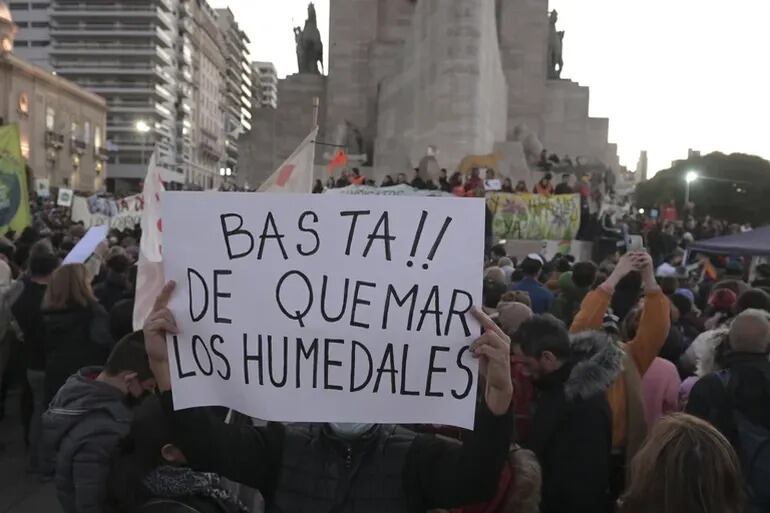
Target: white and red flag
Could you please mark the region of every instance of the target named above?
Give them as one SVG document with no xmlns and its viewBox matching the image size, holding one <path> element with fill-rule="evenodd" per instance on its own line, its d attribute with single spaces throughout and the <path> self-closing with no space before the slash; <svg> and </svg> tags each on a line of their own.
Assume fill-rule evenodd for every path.
<svg viewBox="0 0 770 513">
<path fill-rule="evenodd" d="M 315 149 L 315 141 L 318 131 L 316 126 L 286 161 L 263 183 L 257 192 L 286 193 L 312 193 L 314 169 Z"/>
</svg>

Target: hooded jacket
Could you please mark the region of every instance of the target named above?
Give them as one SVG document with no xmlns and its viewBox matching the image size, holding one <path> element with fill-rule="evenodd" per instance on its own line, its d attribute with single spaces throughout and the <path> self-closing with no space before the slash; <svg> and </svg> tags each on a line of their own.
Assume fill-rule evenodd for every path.
<svg viewBox="0 0 770 513">
<path fill-rule="evenodd" d="M 120 439 L 128 434 L 133 415 L 121 390 L 93 378 L 101 372 L 101 367 L 83 368 L 68 380 L 55 397 L 43 417 L 43 456 L 49 468 L 55 468 L 58 499 L 65 513 L 96 513 L 102 511 L 105 493 L 105 480 L 109 470 L 111 457 Z"/>
<path fill-rule="evenodd" d="M 624 373 L 610 385 L 607 394 L 613 418 L 613 449 L 625 448 L 627 463 L 631 460 L 641 446 L 646 435 L 646 425 L 641 394 L 641 379 L 647 371 L 665 343 L 671 325 L 669 300 L 659 288 L 646 292 L 644 305 L 636 334 L 632 340 L 625 341 L 626 360 L 630 363 L 625 366 Z M 570 328 L 571 334 L 600 328 L 612 298 L 610 293 L 600 287 L 587 294 Z"/>
<path fill-rule="evenodd" d="M 594 513 L 607 511 L 609 500 L 608 494 L 612 432 L 612 419 L 607 398 L 607 389 L 619 376 L 623 370 L 624 350 L 609 336 L 600 332 L 586 332 L 572 337 L 572 358 L 556 371 L 538 380 L 535 384 L 539 391 L 529 446 L 537 455 L 541 465 L 543 479 L 541 513 Z"/>
</svg>

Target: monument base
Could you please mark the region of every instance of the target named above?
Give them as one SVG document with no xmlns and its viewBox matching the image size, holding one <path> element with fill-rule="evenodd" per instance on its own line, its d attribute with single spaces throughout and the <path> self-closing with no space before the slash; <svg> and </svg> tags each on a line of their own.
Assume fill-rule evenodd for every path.
<svg viewBox="0 0 770 513">
<path fill-rule="evenodd" d="M 318 115 L 319 122 L 325 118 L 326 76 L 311 74 L 295 74 L 279 81 L 278 90 L 278 105 L 276 109 L 269 108 L 255 109 L 252 124 L 252 130 L 241 137 L 238 142 L 241 155 L 241 161 L 249 164 L 238 170 L 237 180 L 240 186 L 258 187 L 282 162 L 286 160 L 311 131 L 314 125 L 314 98 L 318 98 L 320 103 Z M 316 152 L 319 163 L 325 149 L 319 145 Z M 322 128 L 317 137 L 318 141 L 326 141 Z"/>
</svg>

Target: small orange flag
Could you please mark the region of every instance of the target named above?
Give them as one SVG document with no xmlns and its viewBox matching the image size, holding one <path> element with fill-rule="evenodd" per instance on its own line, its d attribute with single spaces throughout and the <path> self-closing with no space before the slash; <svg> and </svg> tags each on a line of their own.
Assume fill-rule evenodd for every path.
<svg viewBox="0 0 770 513">
<path fill-rule="evenodd" d="M 716 281 L 718 274 L 716 269 L 709 259 L 707 259 L 704 264 L 704 276 L 712 281 Z"/>
<path fill-rule="evenodd" d="M 348 162 L 347 156 L 346 152 L 342 149 L 338 149 L 335 154 L 331 161 L 327 164 L 327 171 L 331 176 L 336 169 L 346 166 Z"/>
</svg>

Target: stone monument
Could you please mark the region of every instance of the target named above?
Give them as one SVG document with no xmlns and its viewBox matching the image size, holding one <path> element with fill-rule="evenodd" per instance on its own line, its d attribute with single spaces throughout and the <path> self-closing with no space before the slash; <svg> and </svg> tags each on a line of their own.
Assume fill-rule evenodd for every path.
<svg viewBox="0 0 770 513">
<path fill-rule="evenodd" d="M 367 176 L 379 181 L 384 175 L 410 171 L 414 168 L 455 170 L 466 157 L 486 156 L 490 162 L 499 162 L 498 175 L 532 182 L 538 179 L 536 165 L 542 150 L 591 166 L 620 171 L 616 145 L 608 143 L 609 119 L 589 117 L 589 89 L 563 77 L 563 31 L 557 30 L 558 12 L 549 12 L 548 0 L 335 0 L 330 3 L 328 77 L 318 74 L 323 52 L 312 3 L 303 29 L 294 27 L 299 73 L 280 80 L 278 110 L 260 109 L 255 112 L 253 130 L 241 142 L 255 159 L 249 177 L 250 184 L 261 183 L 293 150 L 312 128 L 312 98 L 320 98 L 319 141 L 346 147 L 352 165 L 359 165 Z M 317 178 L 325 177 L 323 167 L 334 153 L 334 146 L 317 146 Z M 426 148 L 437 148 L 435 152 L 426 156 Z"/>
</svg>

